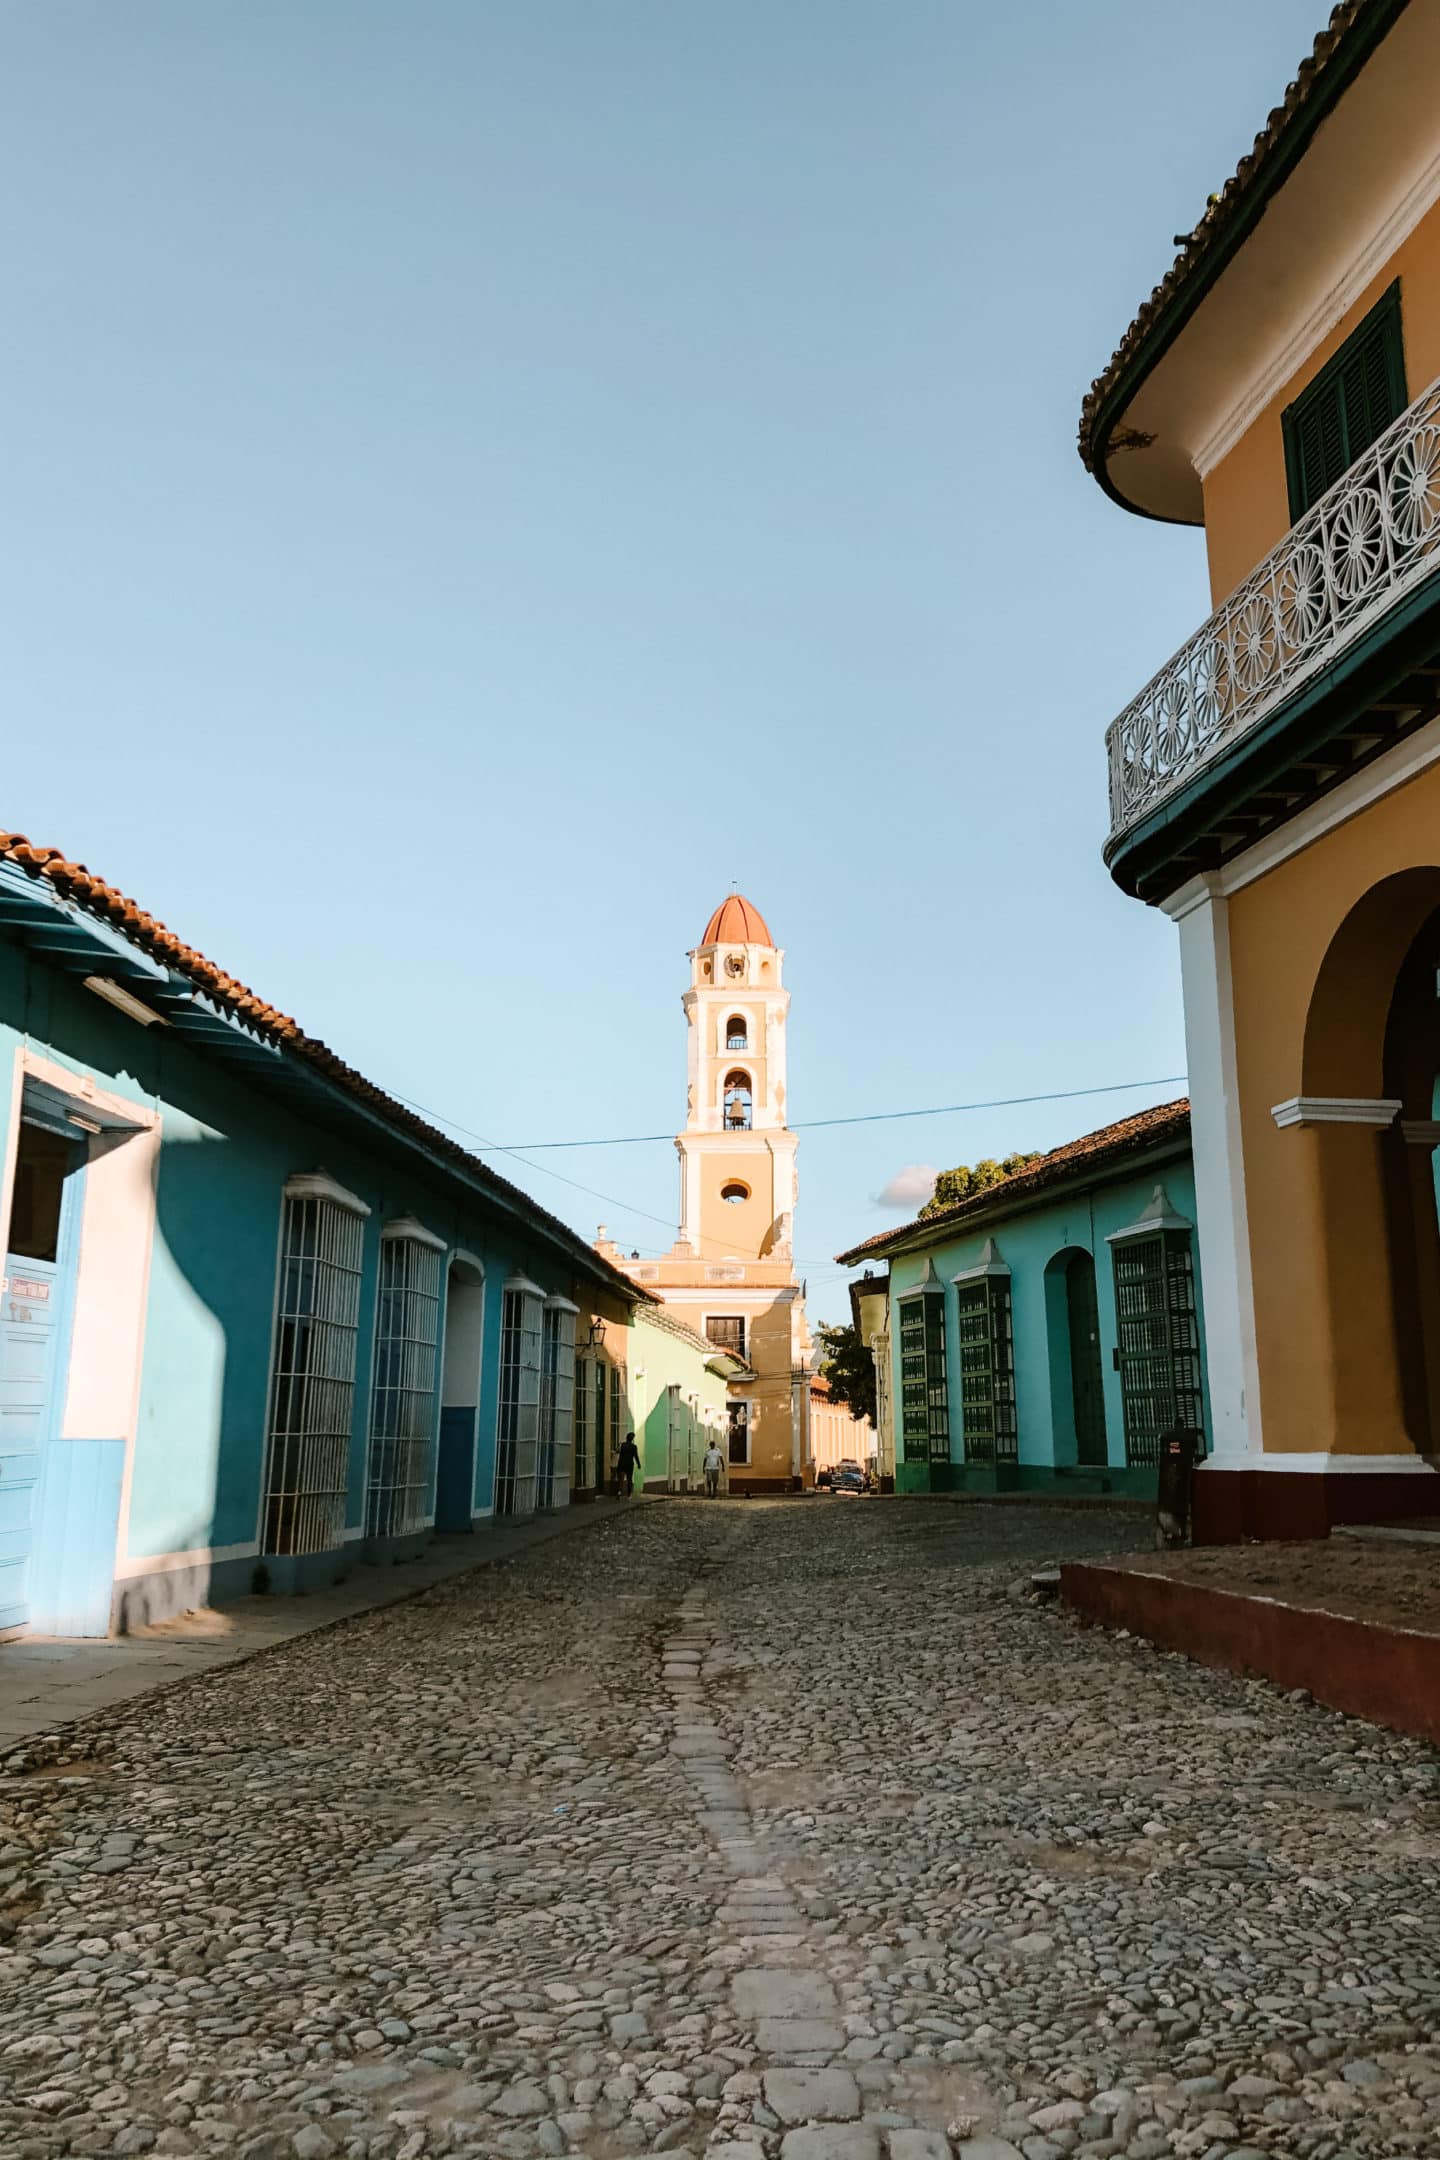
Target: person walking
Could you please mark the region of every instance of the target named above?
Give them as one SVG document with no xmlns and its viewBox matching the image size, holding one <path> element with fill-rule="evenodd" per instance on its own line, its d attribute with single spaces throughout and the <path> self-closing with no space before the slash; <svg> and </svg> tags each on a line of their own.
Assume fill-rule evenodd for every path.
<svg viewBox="0 0 1440 2160">
<path fill-rule="evenodd" d="M 635 1470 L 639 1467 L 640 1457 L 633 1432 L 628 1432 L 618 1453 L 617 1462 L 617 1479 L 620 1493 L 627 1497 L 633 1496 Z"/>
<path fill-rule="evenodd" d="M 724 1457 L 713 1437 L 703 1457 L 703 1466 L 706 1496 L 711 1499 L 718 1495 L 720 1480 L 724 1465 Z"/>
</svg>

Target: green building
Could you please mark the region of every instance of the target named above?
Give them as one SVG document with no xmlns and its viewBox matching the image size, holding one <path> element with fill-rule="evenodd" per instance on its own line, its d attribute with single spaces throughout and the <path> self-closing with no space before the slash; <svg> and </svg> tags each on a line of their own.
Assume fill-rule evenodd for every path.
<svg viewBox="0 0 1440 2160">
<path fill-rule="evenodd" d="M 1177 1421 L 1205 1432 L 1208 1421 L 1188 1102 L 1182 1100 L 1137 1114 L 1054 1150 L 999 1183 L 839 1254 L 844 1265 L 889 1261 L 887 1327 L 871 1326 L 870 1339 L 888 1343 L 897 1492 L 1053 1489 L 1150 1495 L 1155 1489 L 1159 1436 Z"/>
<path fill-rule="evenodd" d="M 629 1403 L 641 1459 L 640 1479 L 647 1490 L 681 1492 L 703 1488 L 702 1458 L 712 1439 L 725 1451 L 728 1431 L 727 1390 L 731 1378 L 750 1374 L 743 1358 L 697 1334 L 659 1303 L 638 1302 L 631 1311 L 629 1331 Z"/>
</svg>

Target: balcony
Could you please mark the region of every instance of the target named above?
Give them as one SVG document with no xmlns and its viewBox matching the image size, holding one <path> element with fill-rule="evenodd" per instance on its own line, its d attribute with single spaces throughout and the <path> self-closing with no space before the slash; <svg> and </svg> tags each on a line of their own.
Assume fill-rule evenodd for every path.
<svg viewBox="0 0 1440 2160">
<path fill-rule="evenodd" d="M 1259 730 L 1264 722 L 1319 678 L 1440 569 L 1440 385 L 1439 380 L 1428 388 L 1305 515 L 1112 724 L 1107 733 L 1111 826 L 1107 857 L 1113 857 L 1137 828 Z"/>
</svg>

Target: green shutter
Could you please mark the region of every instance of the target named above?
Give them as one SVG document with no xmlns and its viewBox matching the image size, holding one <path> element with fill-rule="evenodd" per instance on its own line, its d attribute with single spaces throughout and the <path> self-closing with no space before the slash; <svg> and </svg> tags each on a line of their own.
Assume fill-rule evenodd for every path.
<svg viewBox="0 0 1440 2160">
<path fill-rule="evenodd" d="M 1397 280 L 1282 416 L 1292 522 L 1299 519 L 1401 414 L 1407 403 L 1398 284 Z"/>
</svg>

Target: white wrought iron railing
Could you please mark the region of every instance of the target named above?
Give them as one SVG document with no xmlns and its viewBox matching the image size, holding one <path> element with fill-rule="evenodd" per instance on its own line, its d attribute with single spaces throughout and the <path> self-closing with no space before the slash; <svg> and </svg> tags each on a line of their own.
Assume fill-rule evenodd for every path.
<svg viewBox="0 0 1440 2160">
<path fill-rule="evenodd" d="M 1110 726 L 1107 732 L 1112 840 L 1123 834 L 1257 725 L 1302 683 L 1330 662 L 1440 565 L 1440 386 L 1437 379 L 1298 522 Z"/>
</svg>

